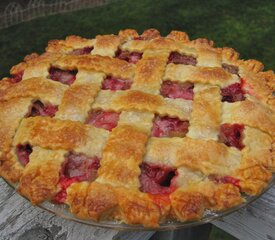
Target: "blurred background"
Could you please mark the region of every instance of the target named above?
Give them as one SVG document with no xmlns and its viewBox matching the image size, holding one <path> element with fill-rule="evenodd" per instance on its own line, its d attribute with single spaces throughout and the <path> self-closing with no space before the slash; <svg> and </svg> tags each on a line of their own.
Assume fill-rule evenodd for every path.
<svg viewBox="0 0 275 240">
<path fill-rule="evenodd" d="M 49 39 L 63 39 L 68 35 L 79 35 L 83 37 L 92 38 L 98 34 L 117 34 L 121 28 L 135 28 L 141 33 L 148 28 L 157 28 L 165 36 L 172 30 L 179 30 L 187 32 L 191 39 L 205 37 L 213 40 L 218 47 L 227 46 L 236 49 L 244 59 L 253 58 L 263 62 L 266 70 L 275 68 L 275 2 L 271 0 L 208 0 L 131 0 L 16 0 L 12 1 L 0 0 L 0 78 L 8 76 L 10 68 L 21 61 L 25 55 L 33 52 L 42 53 Z M 213 228 L 210 239 L 236 239 L 217 228 Z"/>
</svg>

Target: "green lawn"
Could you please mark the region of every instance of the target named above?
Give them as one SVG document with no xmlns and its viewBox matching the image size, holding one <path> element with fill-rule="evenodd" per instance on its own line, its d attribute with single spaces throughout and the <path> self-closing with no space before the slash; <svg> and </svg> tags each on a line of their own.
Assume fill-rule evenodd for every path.
<svg viewBox="0 0 275 240">
<path fill-rule="evenodd" d="M 141 33 L 144 29 L 153 27 L 159 29 L 164 36 L 173 29 L 185 31 L 190 35 L 191 39 L 199 37 L 206 37 L 214 40 L 217 46 L 227 46 L 232 47 L 241 53 L 241 58 L 254 58 L 264 62 L 266 69 L 275 69 L 275 5 L 273 0 L 245 0 L 241 1 L 235 0 L 212 0 L 207 1 L 189 0 L 120 0 L 112 3 L 106 6 L 65 14 L 41 18 L 5 29 L 0 31 L 0 77 L 7 76 L 10 67 L 21 61 L 26 54 L 33 52 L 42 53 L 49 39 L 61 39 L 68 35 L 75 34 L 90 38 L 97 34 L 116 33 L 121 29 L 126 28 L 135 28 Z M 210 240 L 219 239 L 225 239 L 230 240 L 235 239 L 214 227 Z"/>
</svg>

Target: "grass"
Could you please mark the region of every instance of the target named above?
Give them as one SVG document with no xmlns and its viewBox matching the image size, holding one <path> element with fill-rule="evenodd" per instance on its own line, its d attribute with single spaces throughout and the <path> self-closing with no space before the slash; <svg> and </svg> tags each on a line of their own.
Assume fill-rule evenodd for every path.
<svg viewBox="0 0 275 240">
<path fill-rule="evenodd" d="M 217 46 L 227 46 L 232 47 L 241 53 L 241 57 L 245 59 L 254 58 L 264 62 L 267 69 L 275 69 L 275 19 L 275 5 L 273 0 L 245 0 L 241 1 L 235 0 L 211 0 L 207 1 L 197 0 L 119 0 L 105 6 L 92 9 L 88 9 L 75 12 L 36 19 L 32 21 L 20 24 L 0 31 L 0 78 L 8 75 L 9 69 L 14 65 L 21 61 L 26 54 L 33 52 L 42 53 L 49 39 L 61 39 L 68 35 L 74 34 L 90 38 L 98 34 L 118 33 L 119 30 L 125 28 L 136 28 L 140 33 L 145 29 L 153 27 L 159 29 L 164 36 L 174 29 L 186 31 L 192 39 L 199 37 L 206 37 L 213 40 Z M 235 239 L 217 228 L 213 228 L 210 239 L 222 239 L 231 240 Z"/>
</svg>

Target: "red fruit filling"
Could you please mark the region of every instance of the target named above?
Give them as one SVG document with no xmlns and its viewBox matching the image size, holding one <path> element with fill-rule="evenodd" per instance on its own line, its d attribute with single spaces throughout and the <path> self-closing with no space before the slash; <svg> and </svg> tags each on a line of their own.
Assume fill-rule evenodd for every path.
<svg viewBox="0 0 275 240">
<path fill-rule="evenodd" d="M 193 100 L 194 91 L 193 93 L 194 84 L 186 82 L 184 83 L 175 82 L 168 80 L 163 82 L 160 91 L 161 95 L 165 97 L 176 99 L 176 98 L 180 98 L 188 100 Z"/>
<path fill-rule="evenodd" d="M 72 183 L 79 182 L 78 177 L 72 178 L 61 177 L 59 181 L 59 186 L 60 184 L 61 189 L 54 197 L 52 200 L 54 203 L 61 204 L 65 202 L 67 197 L 67 193 L 66 190 Z"/>
<path fill-rule="evenodd" d="M 61 189 L 56 195 L 53 200 L 54 202 L 59 203 L 64 203 L 66 199 L 67 195 L 66 189 L 73 183 L 83 181 L 92 181 L 96 179 L 97 177 L 97 171 L 100 166 L 100 159 L 97 157 L 89 157 L 84 154 L 80 153 L 69 153 L 69 154 L 66 158 L 61 171 L 61 176 L 59 182 Z"/>
<path fill-rule="evenodd" d="M 236 178 L 229 176 L 221 176 L 213 175 L 209 175 L 208 177 L 209 179 L 217 184 L 224 184 L 228 183 L 233 185 L 239 188 L 240 188 L 240 180 Z"/>
<path fill-rule="evenodd" d="M 140 165 L 141 170 L 141 174 L 139 178 L 141 184 L 140 191 L 145 192 L 153 194 L 168 194 L 174 191 L 175 187 L 170 183 L 174 180 L 172 180 L 176 175 L 176 169 L 166 166 L 155 165 L 147 163 L 142 163 L 141 167 Z"/>
<path fill-rule="evenodd" d="M 122 60 L 124 60 L 130 63 L 134 63 L 135 65 L 142 57 L 142 53 L 135 52 L 123 51 L 119 49 L 116 54 L 116 57 Z"/>
<path fill-rule="evenodd" d="M 223 65 L 222 63 L 222 68 L 229 72 L 229 73 L 234 74 L 238 74 L 239 70 L 240 69 L 236 66 L 224 63 Z"/>
<path fill-rule="evenodd" d="M 20 144 L 16 146 L 16 154 L 19 161 L 23 166 L 26 166 L 27 165 L 29 161 L 29 157 L 32 152 L 32 146 L 29 144 Z"/>
<path fill-rule="evenodd" d="M 89 157 L 84 154 L 80 153 L 71 153 L 66 157 L 65 164 L 63 170 L 63 176 L 69 178 L 77 177 L 80 181 L 84 181 L 88 180 L 90 181 L 94 180 L 97 176 L 97 170 L 100 166 L 100 162 L 99 158 L 95 157 Z"/>
<path fill-rule="evenodd" d="M 245 95 L 245 93 L 242 88 L 242 84 L 238 83 L 235 83 L 221 89 L 222 101 L 230 102 L 243 101 L 245 98 L 244 93 Z"/>
<path fill-rule="evenodd" d="M 69 54 L 72 55 L 83 55 L 91 53 L 91 52 L 93 48 L 94 47 L 86 47 L 84 48 L 76 49 L 70 52 Z"/>
<path fill-rule="evenodd" d="M 137 36 L 139 37 L 134 37 L 133 40 L 148 40 L 150 39 L 142 36 Z"/>
<path fill-rule="evenodd" d="M 64 70 L 53 67 L 51 67 L 49 71 L 49 78 L 55 81 L 58 81 L 64 84 L 70 85 L 75 81 L 77 72 L 76 70 Z"/>
<path fill-rule="evenodd" d="M 112 112 L 97 111 L 94 111 L 90 112 L 86 122 L 88 124 L 90 124 L 98 128 L 103 128 L 110 131 L 115 127 L 116 127 L 118 122 L 120 113 Z"/>
<path fill-rule="evenodd" d="M 166 116 L 164 117 L 156 116 L 153 123 L 152 134 L 153 137 L 184 137 L 188 131 L 189 123 L 189 121 L 183 121 L 177 118 L 173 118 Z"/>
<path fill-rule="evenodd" d="M 54 117 L 56 112 L 57 112 L 58 108 L 59 107 L 54 105 L 48 104 L 43 104 L 41 101 L 37 100 L 32 105 L 29 112 L 26 116 L 27 117 L 44 116 Z"/>
<path fill-rule="evenodd" d="M 17 83 L 21 81 L 24 73 L 24 71 L 22 71 L 16 74 L 13 74 L 9 80 L 7 80 L 11 83 Z"/>
<path fill-rule="evenodd" d="M 112 77 L 108 76 L 110 77 L 105 78 L 102 84 L 102 89 L 105 90 L 110 90 L 114 91 L 119 90 L 125 90 L 130 89 L 131 85 L 132 85 L 132 81 L 128 80 L 121 79 Z"/>
<path fill-rule="evenodd" d="M 241 150 L 244 146 L 242 142 L 243 138 L 243 135 L 244 125 L 236 124 L 222 124 L 220 128 L 219 139 L 219 141 L 229 146 L 235 147 Z"/>
<path fill-rule="evenodd" d="M 190 65 L 194 65 L 194 67 L 197 63 L 197 62 L 196 58 L 182 54 L 181 54 L 177 52 L 171 52 L 169 57 L 168 59 L 168 63 L 181 64 Z"/>
</svg>

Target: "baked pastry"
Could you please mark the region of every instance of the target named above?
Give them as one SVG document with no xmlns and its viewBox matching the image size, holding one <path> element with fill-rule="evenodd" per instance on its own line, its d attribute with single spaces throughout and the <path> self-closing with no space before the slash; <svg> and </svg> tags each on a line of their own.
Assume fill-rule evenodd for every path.
<svg viewBox="0 0 275 240">
<path fill-rule="evenodd" d="M 99 35 L 94 39 L 87 39 L 72 35 L 63 40 L 50 41 L 43 55 L 31 54 L 11 69 L 11 77 L 4 78 L 0 83 L 0 136 L 1 176 L 13 183 L 18 182 L 18 191 L 34 204 L 47 200 L 68 205 L 71 212 L 80 218 L 98 221 L 105 219 L 117 219 L 129 224 L 141 224 L 147 227 L 157 227 L 166 220 L 190 221 L 202 218 L 206 209 L 218 211 L 233 207 L 244 201 L 241 193 L 258 196 L 271 179 L 275 164 L 274 148 L 275 124 L 275 99 L 272 94 L 275 86 L 275 76 L 272 71 L 262 72 L 263 64 L 255 60 L 238 60 L 239 54 L 231 48 L 213 48 L 213 42 L 206 39 L 190 40 L 185 32 L 173 31 L 166 37 L 161 37 L 156 29 L 148 29 L 140 36 L 134 29 L 121 30 L 118 35 Z"/>
</svg>

